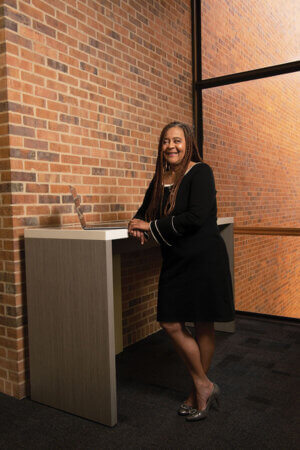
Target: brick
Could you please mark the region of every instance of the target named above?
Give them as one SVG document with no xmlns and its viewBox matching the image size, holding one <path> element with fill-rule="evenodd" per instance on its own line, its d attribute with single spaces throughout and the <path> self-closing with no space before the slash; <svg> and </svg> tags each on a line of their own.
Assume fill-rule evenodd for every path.
<svg viewBox="0 0 300 450">
<path fill-rule="evenodd" d="M 2 3 L 4 5 L 6 5 L 12 7 L 12 8 L 17 9 L 17 5 L 16 0 L 3 0 Z"/>
<path fill-rule="evenodd" d="M 36 202 L 36 196 L 32 195 L 17 195 L 17 194 L 11 196 L 11 203 L 14 204 L 31 204 Z"/>
<path fill-rule="evenodd" d="M 70 29 L 68 34 L 66 34 L 59 32 L 57 33 L 57 37 L 58 41 L 67 47 L 72 47 L 77 48 L 78 36 L 73 36 L 78 33 L 77 32 L 75 29 Z M 83 35 L 81 40 L 80 38 L 80 40 L 85 41 L 85 37 Z M 68 51 L 64 52 L 67 53 L 67 52 Z M 57 47 L 57 42 L 56 45 Z"/>
<path fill-rule="evenodd" d="M 100 49 L 104 51 L 105 51 L 105 45 L 101 42 L 92 38 L 89 39 L 89 44 L 93 47 L 98 48 L 96 49 Z"/>
<path fill-rule="evenodd" d="M 77 125 L 79 124 L 79 118 L 77 117 L 64 114 L 62 114 L 60 115 L 60 119 L 62 122 L 71 123 Z"/>
<path fill-rule="evenodd" d="M 54 120 L 54 121 L 58 119 L 58 114 L 54 111 L 50 111 L 45 109 L 37 108 L 36 109 L 36 116 L 39 117 L 44 118 L 50 120 Z"/>
<path fill-rule="evenodd" d="M 57 205 L 59 206 L 55 206 L 51 207 L 51 214 L 60 214 L 58 215 L 64 214 L 68 214 L 73 212 L 73 206 L 71 205 Z"/>
<path fill-rule="evenodd" d="M 10 177 L 12 181 L 35 181 L 36 179 L 36 175 L 35 173 L 27 172 L 13 172 L 13 171 L 10 173 Z"/>
<path fill-rule="evenodd" d="M 38 200 L 40 204 L 58 203 L 60 203 L 60 198 L 59 196 L 51 195 L 39 195 L 39 196 Z"/>
<path fill-rule="evenodd" d="M 130 150 L 130 146 L 126 145 L 119 144 L 118 143 L 116 147 L 118 151 L 127 152 L 131 151 Z"/>
<path fill-rule="evenodd" d="M 27 183 L 26 186 L 26 192 L 31 193 L 45 193 L 49 192 L 49 185 L 47 184 L 28 183 Z"/>
<path fill-rule="evenodd" d="M 25 105 L 24 104 L 20 104 L 10 101 L 9 102 L 5 102 L 3 105 L 4 110 L 16 112 L 23 114 L 26 114 L 33 115 L 33 108 Z"/>
<path fill-rule="evenodd" d="M 51 141 L 59 141 L 60 139 L 59 133 L 53 132 L 54 131 L 44 130 L 37 130 L 36 134 L 38 139 L 43 139 Z"/>
<path fill-rule="evenodd" d="M 109 205 L 94 205 L 93 210 L 95 212 L 108 212 L 109 210 Z"/>
<path fill-rule="evenodd" d="M 107 169 L 104 168 L 94 167 L 92 169 L 92 175 L 100 176 L 101 175 L 107 175 Z"/>
<path fill-rule="evenodd" d="M 7 17 L 1 17 L 0 20 L 0 29 L 2 28 L 6 28 L 15 32 L 18 32 L 18 24 L 11 20 L 6 18 Z"/>
<path fill-rule="evenodd" d="M 62 198 L 62 203 L 73 203 L 73 199 L 72 195 L 63 195 Z"/>
<path fill-rule="evenodd" d="M 63 92 L 65 92 L 66 87 L 65 86 L 65 85 L 56 81 L 52 80 L 47 80 L 47 88 L 58 91 Z"/>
<path fill-rule="evenodd" d="M 35 89 L 35 95 L 37 96 L 46 98 L 52 100 L 56 100 L 57 98 L 57 92 L 54 91 L 46 88 L 36 86 Z"/>
<path fill-rule="evenodd" d="M 117 169 L 110 169 L 109 171 L 109 175 L 115 177 L 124 177 L 125 173 L 123 170 Z M 128 174 L 127 175 L 128 177 Z"/>
<path fill-rule="evenodd" d="M 13 273 L 2 272 L 1 274 L 0 272 L 0 280 L 2 281 L 6 281 L 12 283 L 14 283 L 15 279 L 15 274 Z M 3 313 L 4 315 L 4 310 Z"/>
<path fill-rule="evenodd" d="M 61 224 L 61 220 L 59 215 L 53 215 L 51 216 L 43 216 L 39 218 L 39 222 L 42 227 L 57 226 Z"/>
<path fill-rule="evenodd" d="M 48 148 L 48 142 L 46 141 L 37 140 L 29 139 L 24 139 L 24 146 L 28 148 L 43 150 L 47 150 Z M 32 159 L 34 158 L 29 158 Z M 35 156 L 35 153 L 34 154 Z"/>
<path fill-rule="evenodd" d="M 77 87 L 79 83 L 77 78 L 73 77 L 75 76 L 70 76 L 66 75 L 63 73 L 58 73 L 58 80 L 69 85 L 73 85 L 73 86 Z"/>
<path fill-rule="evenodd" d="M 17 217 L 19 218 L 14 218 L 13 222 L 13 226 L 16 227 L 37 226 L 38 225 L 38 221 L 36 217 L 23 217 L 21 218 Z"/>
<path fill-rule="evenodd" d="M 85 165 L 89 165 L 89 166 L 93 165 L 97 165 L 99 163 L 99 159 L 95 158 L 91 158 L 83 157 L 82 160 L 82 164 Z"/>
<path fill-rule="evenodd" d="M 57 72 L 55 70 L 42 66 L 38 65 L 34 65 L 34 72 L 44 77 L 51 78 L 56 80 L 57 76 Z"/>
<path fill-rule="evenodd" d="M 95 185 L 93 184 L 98 184 L 100 183 L 100 179 L 99 181 L 98 177 L 93 177 L 83 176 L 83 183 L 86 184 Z M 103 183 L 110 184 L 115 184 L 115 180 L 111 179 L 105 179 L 105 177 L 102 181 Z"/>
<path fill-rule="evenodd" d="M 24 213 L 24 209 L 22 207 L 16 208 L 16 206 L 14 210 L 13 211 L 13 207 L 7 206 L 0 206 L 0 215 L 3 216 L 12 216 L 13 214 L 18 215 L 18 214 L 22 214 Z"/>
<path fill-rule="evenodd" d="M 68 155 L 62 155 L 61 158 L 61 162 L 63 163 L 76 164 L 80 164 L 81 160 L 82 159 L 78 156 Z"/>
<path fill-rule="evenodd" d="M 47 61 L 48 66 L 56 70 L 62 71 L 62 72 L 66 73 L 68 72 L 68 68 L 67 65 L 64 64 L 54 60 L 50 58 L 48 58 Z"/>
<path fill-rule="evenodd" d="M 50 164 L 50 168 L 52 172 L 62 172 L 64 173 L 71 172 L 71 169 L 69 165 L 63 164 Z"/>
<path fill-rule="evenodd" d="M 29 128 L 10 124 L 9 127 L 9 132 L 14 135 L 24 136 L 33 137 L 35 136 L 35 132 L 34 129 Z"/>
<path fill-rule="evenodd" d="M 29 206 L 26 208 L 26 212 L 29 216 L 44 215 L 50 214 L 50 210 L 49 206 Z"/>
<path fill-rule="evenodd" d="M 114 142 L 122 142 L 122 137 L 118 136 L 120 135 L 109 133 L 107 137 L 108 137 L 108 140 L 110 140 Z"/>
<path fill-rule="evenodd" d="M 79 43 L 79 49 L 86 54 L 93 54 L 95 55 L 96 53 L 91 47 L 80 42 Z"/>
<path fill-rule="evenodd" d="M 77 106 L 78 104 L 78 99 L 70 96 L 63 95 L 59 93 L 58 100 L 63 103 L 66 103 L 71 104 Z M 86 96 L 87 96 L 86 92 L 85 95 Z"/>
<path fill-rule="evenodd" d="M 70 146 L 68 145 L 59 143 L 51 142 L 50 145 L 50 150 L 54 152 L 65 153 L 70 153 Z"/>
<path fill-rule="evenodd" d="M 45 34 L 52 37 L 52 38 L 56 37 L 56 31 L 52 28 L 36 20 L 33 20 L 33 28 L 41 33 Z"/>
<path fill-rule="evenodd" d="M 55 9 L 50 6 L 49 2 L 45 2 L 41 0 L 32 0 L 32 2 L 33 6 L 43 11 L 48 14 L 52 15 L 53 17 L 55 14 Z M 55 3 L 61 3 L 56 1 Z"/>
<path fill-rule="evenodd" d="M 59 161 L 59 154 L 50 152 L 38 151 L 37 154 L 37 158 L 38 160 L 51 161 Z"/>
<path fill-rule="evenodd" d="M 0 184 L 0 192 L 22 192 L 23 190 L 23 184 L 21 183 L 2 183 L 4 184 Z"/>
<path fill-rule="evenodd" d="M 0 128 L 0 134 L 8 134 L 9 126 L 8 124 L 3 124 L 5 125 L 1 125 Z"/>
<path fill-rule="evenodd" d="M 7 306 L 6 309 L 6 315 L 9 316 L 15 317 L 20 316 L 25 314 L 25 310 L 24 306 L 13 307 L 11 306 Z"/>
<path fill-rule="evenodd" d="M 23 117 L 23 123 L 26 127 L 27 126 L 34 128 L 46 128 L 47 126 L 47 124 L 45 120 L 40 120 L 32 117 L 24 116 Z"/>
<path fill-rule="evenodd" d="M 97 67 L 92 66 L 82 61 L 80 61 L 80 69 L 91 73 L 96 75 L 98 74 L 98 70 Z"/>
<path fill-rule="evenodd" d="M 91 170 L 90 167 L 74 166 L 72 166 L 71 171 L 72 169 L 72 173 L 83 174 L 90 174 Z"/>
<path fill-rule="evenodd" d="M 29 95 L 23 94 L 23 99 L 25 104 L 36 105 L 34 106 L 44 107 L 46 103 L 44 99 L 35 97 L 31 95 Z"/>
</svg>

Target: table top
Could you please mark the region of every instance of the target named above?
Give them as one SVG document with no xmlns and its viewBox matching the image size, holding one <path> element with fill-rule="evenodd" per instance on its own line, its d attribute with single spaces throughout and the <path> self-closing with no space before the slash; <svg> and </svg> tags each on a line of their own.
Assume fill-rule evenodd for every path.
<svg viewBox="0 0 300 450">
<path fill-rule="evenodd" d="M 107 241 L 109 240 L 124 239 L 128 238 L 127 222 L 120 223 L 116 222 L 112 224 L 100 224 L 94 226 L 103 227 L 103 229 L 91 230 L 85 230 L 80 227 L 76 226 L 69 227 L 37 228 L 25 229 L 24 236 L 27 238 L 64 239 L 98 240 L 103 240 Z M 234 222 L 234 217 L 222 217 L 217 219 L 217 224 L 219 225 L 230 224 Z"/>
</svg>

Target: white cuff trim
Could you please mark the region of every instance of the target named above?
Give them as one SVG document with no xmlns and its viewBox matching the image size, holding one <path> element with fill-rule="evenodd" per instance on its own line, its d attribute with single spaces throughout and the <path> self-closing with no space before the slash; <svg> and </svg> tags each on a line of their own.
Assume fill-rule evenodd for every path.
<svg viewBox="0 0 300 450">
<path fill-rule="evenodd" d="M 154 223 L 157 230 L 157 231 L 161 237 L 164 242 L 169 246 L 173 246 L 168 242 L 166 241 L 160 232 L 157 225 L 157 221 L 156 219 Z"/>
<path fill-rule="evenodd" d="M 157 243 L 159 246 L 160 244 L 154 234 L 152 230 L 151 226 L 153 222 L 154 221 L 150 221 L 150 230 L 152 235 L 154 239 Z"/>
<path fill-rule="evenodd" d="M 172 227 L 176 234 L 177 233 L 179 235 L 181 235 L 181 233 L 179 233 L 176 229 L 174 225 L 174 216 L 172 216 L 171 221 Z"/>
</svg>

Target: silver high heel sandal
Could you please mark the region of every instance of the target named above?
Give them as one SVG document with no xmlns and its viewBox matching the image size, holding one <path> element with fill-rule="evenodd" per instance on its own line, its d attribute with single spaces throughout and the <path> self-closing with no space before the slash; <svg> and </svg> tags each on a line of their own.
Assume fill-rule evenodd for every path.
<svg viewBox="0 0 300 450">
<path fill-rule="evenodd" d="M 184 403 L 182 403 L 179 408 L 177 412 L 178 412 L 179 415 L 186 416 L 184 415 L 189 415 L 191 410 L 193 409 L 193 407 L 188 405 Z"/>
<path fill-rule="evenodd" d="M 189 414 L 186 418 L 186 420 L 191 422 L 193 421 L 197 421 L 205 418 L 208 414 L 210 408 L 214 403 L 217 409 L 219 409 L 220 405 L 220 394 L 221 392 L 219 387 L 217 384 L 213 383 L 213 390 L 211 394 L 207 400 L 206 406 L 204 410 L 190 409 Z"/>
</svg>

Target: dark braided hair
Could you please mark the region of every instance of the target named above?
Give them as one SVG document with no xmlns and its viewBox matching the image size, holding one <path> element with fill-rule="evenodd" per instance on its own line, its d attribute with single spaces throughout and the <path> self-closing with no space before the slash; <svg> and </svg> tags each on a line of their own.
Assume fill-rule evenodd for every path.
<svg viewBox="0 0 300 450">
<path fill-rule="evenodd" d="M 181 181 L 188 167 L 190 161 L 197 162 L 203 162 L 197 147 L 193 133 L 190 127 L 184 123 L 175 121 L 166 125 L 163 129 L 159 138 L 158 153 L 156 164 L 156 168 L 153 182 L 154 183 L 152 196 L 148 207 L 145 214 L 146 221 L 154 220 L 158 215 L 161 217 L 170 214 L 173 210 L 175 206 L 176 198 Z M 162 149 L 164 139 L 166 133 L 169 129 L 174 127 L 178 127 L 182 129 L 184 133 L 186 145 L 186 152 L 180 165 L 180 169 L 176 175 L 176 179 L 170 191 L 169 199 L 163 211 L 162 208 L 164 187 L 163 185 L 164 175 L 170 168 L 169 164 L 165 161 Z"/>
</svg>

